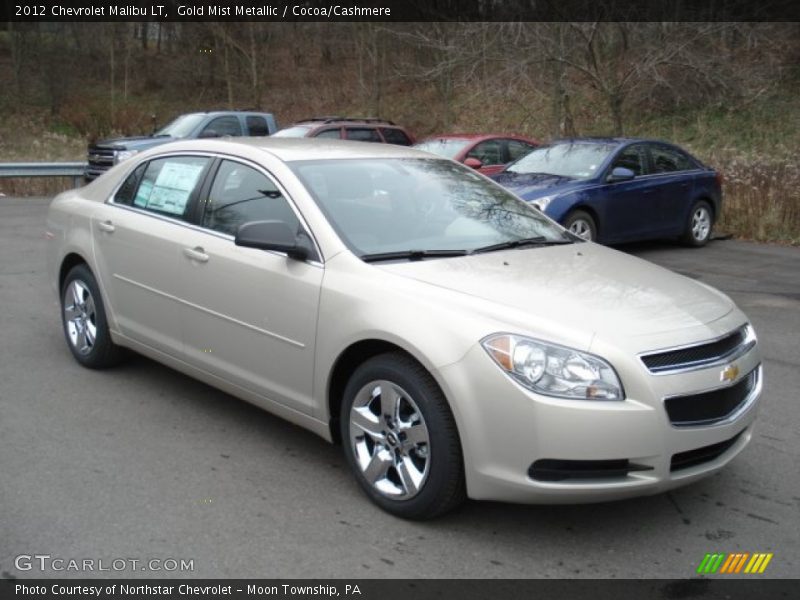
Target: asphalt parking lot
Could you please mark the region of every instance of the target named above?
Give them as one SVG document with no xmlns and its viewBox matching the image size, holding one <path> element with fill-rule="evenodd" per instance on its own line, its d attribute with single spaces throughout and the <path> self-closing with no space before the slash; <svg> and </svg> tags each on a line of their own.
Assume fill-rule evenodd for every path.
<svg viewBox="0 0 800 600">
<path fill-rule="evenodd" d="M 73 360 L 62 338 L 57 301 L 46 277 L 43 232 L 48 199 L 0 198 L 0 573 L 3 577 L 122 576 L 225 578 L 512 578 L 545 577 L 690 578 L 706 552 L 774 552 L 774 557 L 763 577 L 797 577 L 800 572 L 800 342 L 800 249 L 717 240 L 699 251 L 665 243 L 630 246 L 621 249 L 712 285 L 729 294 L 750 317 L 759 335 L 767 382 L 753 443 L 728 468 L 703 482 L 659 496 L 588 506 L 524 506 L 471 502 L 458 512 L 430 523 L 410 523 L 386 515 L 366 500 L 349 473 L 339 450 L 314 435 L 147 359 L 136 357 L 117 369 L 100 372 L 83 369 Z M 15 556 L 38 554 L 67 559 L 193 560 L 193 571 L 85 573 L 15 569 Z"/>
</svg>

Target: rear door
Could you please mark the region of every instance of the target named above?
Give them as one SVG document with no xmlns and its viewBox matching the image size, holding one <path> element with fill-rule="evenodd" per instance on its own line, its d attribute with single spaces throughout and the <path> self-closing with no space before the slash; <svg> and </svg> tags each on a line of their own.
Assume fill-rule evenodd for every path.
<svg viewBox="0 0 800 600">
<path fill-rule="evenodd" d="M 694 195 L 695 180 L 703 173 L 696 165 L 694 161 L 679 149 L 662 144 L 650 144 L 648 148 L 651 167 L 651 178 L 657 183 L 659 200 L 658 213 L 661 227 L 659 232 L 664 235 L 680 235 L 685 228 Z"/>
<path fill-rule="evenodd" d="M 178 284 L 178 266 L 184 234 L 188 231 L 188 217 L 192 212 L 192 205 L 212 159 L 205 156 L 171 156 L 150 161 L 139 166 L 128 176 L 109 202 L 101 206 L 92 218 L 92 231 L 98 275 L 120 332 L 132 339 L 175 356 L 182 353 L 180 323 L 180 290 Z"/>
</svg>

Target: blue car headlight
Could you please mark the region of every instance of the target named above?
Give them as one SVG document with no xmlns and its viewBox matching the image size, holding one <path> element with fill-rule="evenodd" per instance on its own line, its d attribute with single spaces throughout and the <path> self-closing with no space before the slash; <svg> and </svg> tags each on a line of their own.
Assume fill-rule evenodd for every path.
<svg viewBox="0 0 800 600">
<path fill-rule="evenodd" d="M 533 200 L 530 202 L 540 210 L 544 212 L 547 207 L 557 196 L 555 195 L 548 195 Z"/>
</svg>

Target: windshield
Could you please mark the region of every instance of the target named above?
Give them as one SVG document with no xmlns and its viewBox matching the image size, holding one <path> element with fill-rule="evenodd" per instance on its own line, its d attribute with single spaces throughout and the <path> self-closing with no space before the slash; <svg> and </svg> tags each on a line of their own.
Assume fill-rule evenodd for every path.
<svg viewBox="0 0 800 600">
<path fill-rule="evenodd" d="M 155 133 L 154 136 L 170 136 L 176 138 L 183 138 L 191 134 L 205 117 L 205 115 L 196 113 L 183 115 L 179 117 Z"/>
<path fill-rule="evenodd" d="M 453 158 L 461 152 L 470 142 L 464 139 L 453 139 L 435 138 L 420 142 L 414 146 L 414 148 L 436 154 L 448 158 Z"/>
<path fill-rule="evenodd" d="M 561 143 L 536 149 L 509 166 L 506 171 L 511 173 L 528 174 L 534 173 L 548 174 L 579 179 L 587 179 L 593 177 L 609 155 L 617 146 L 613 144 L 597 143 Z"/>
<path fill-rule="evenodd" d="M 311 128 L 307 126 L 293 126 L 281 130 L 273 134 L 273 137 L 305 137 L 308 133 Z"/>
<path fill-rule="evenodd" d="M 538 243 L 564 243 L 572 240 L 562 229 L 543 216 L 540 211 L 464 166 L 440 159 L 382 159 L 300 161 L 289 163 L 350 249 L 359 256 L 401 252 L 428 253 L 445 250 L 468 253 L 495 245 L 534 239 Z"/>
</svg>

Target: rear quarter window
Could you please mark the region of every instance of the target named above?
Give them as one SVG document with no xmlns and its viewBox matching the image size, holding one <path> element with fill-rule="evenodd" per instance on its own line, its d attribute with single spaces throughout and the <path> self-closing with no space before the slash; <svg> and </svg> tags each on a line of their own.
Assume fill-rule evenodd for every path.
<svg viewBox="0 0 800 600">
<path fill-rule="evenodd" d="M 663 146 L 651 146 L 650 149 L 654 173 L 663 173 L 690 170 L 696 168 L 693 161 L 684 153 L 676 149 Z"/>
<path fill-rule="evenodd" d="M 258 116 L 246 116 L 246 125 L 250 136 L 265 136 L 269 135 L 269 128 L 265 118 Z"/>
<path fill-rule="evenodd" d="M 393 128 L 381 128 L 381 133 L 387 143 L 408 146 L 412 144 L 411 140 L 402 130 Z"/>
<path fill-rule="evenodd" d="M 139 182 L 147 166 L 147 162 L 138 166 L 124 181 L 117 191 L 113 198 L 114 203 L 128 206 L 132 205 Z"/>
</svg>

